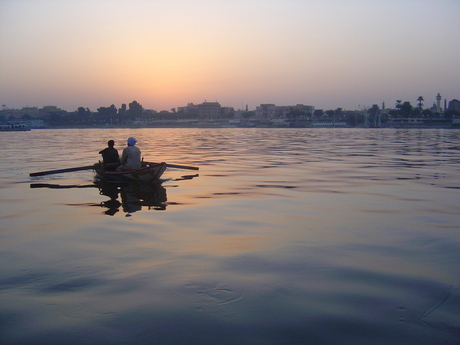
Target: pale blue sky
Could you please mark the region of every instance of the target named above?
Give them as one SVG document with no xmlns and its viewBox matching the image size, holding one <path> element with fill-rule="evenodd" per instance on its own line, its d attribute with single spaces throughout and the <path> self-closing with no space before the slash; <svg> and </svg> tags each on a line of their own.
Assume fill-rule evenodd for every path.
<svg viewBox="0 0 460 345">
<path fill-rule="evenodd" d="M 101 106 L 119 105 L 136 100 L 149 109 L 162 110 L 185 105 L 189 102 L 218 101 L 224 106 L 239 108 L 248 104 L 250 109 L 262 103 L 285 105 L 301 103 L 324 109 L 344 108 L 355 109 L 384 101 L 388 107 L 393 107 L 397 99 L 411 101 L 414 105 L 419 95 L 425 97 L 425 106 L 431 106 L 438 92 L 449 101 L 454 98 L 460 99 L 460 46 L 457 41 L 460 31 L 460 0 L 164 0 L 0 0 L 0 102 L 10 107 L 56 105 L 71 112 L 81 105 L 94 111 Z"/>
</svg>

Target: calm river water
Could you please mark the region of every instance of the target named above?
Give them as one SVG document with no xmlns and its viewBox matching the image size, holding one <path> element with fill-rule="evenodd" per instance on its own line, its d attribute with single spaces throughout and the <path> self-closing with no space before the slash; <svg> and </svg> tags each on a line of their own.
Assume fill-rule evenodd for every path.
<svg viewBox="0 0 460 345">
<path fill-rule="evenodd" d="M 0 344 L 310 344 L 460 344 L 460 130 L 421 129 L 234 129 L 101 129 L 34 130 L 20 133 L 0 133 L 0 306 Z M 89 165 L 100 159 L 98 152 L 113 138 L 121 151 L 128 136 L 135 136 L 145 159 L 200 167 L 200 171 L 167 169 L 162 186 L 139 191 L 143 197 L 130 201 L 130 193 L 96 188 L 91 170 L 29 178 L 30 172 Z"/>
</svg>

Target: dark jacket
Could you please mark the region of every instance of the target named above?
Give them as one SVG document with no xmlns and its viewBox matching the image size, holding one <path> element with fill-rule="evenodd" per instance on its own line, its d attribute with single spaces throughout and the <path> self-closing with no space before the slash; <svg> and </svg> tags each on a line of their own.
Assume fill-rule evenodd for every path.
<svg viewBox="0 0 460 345">
<path fill-rule="evenodd" d="M 118 150 L 113 147 L 108 147 L 98 153 L 102 154 L 104 164 L 113 163 L 118 163 L 120 162 Z"/>
</svg>

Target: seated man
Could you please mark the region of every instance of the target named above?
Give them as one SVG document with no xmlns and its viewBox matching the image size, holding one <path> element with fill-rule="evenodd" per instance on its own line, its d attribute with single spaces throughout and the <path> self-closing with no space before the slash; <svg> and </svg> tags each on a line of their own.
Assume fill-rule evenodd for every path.
<svg viewBox="0 0 460 345">
<path fill-rule="evenodd" d="M 108 147 L 103 150 L 100 151 L 99 154 L 102 154 L 103 162 L 105 170 L 115 170 L 118 166 L 120 164 L 120 160 L 118 150 L 114 148 L 114 141 L 109 139 L 108 143 Z"/>
<path fill-rule="evenodd" d="M 121 166 L 116 170 L 133 170 L 140 169 L 142 165 L 141 160 L 141 152 L 139 148 L 135 146 L 137 142 L 135 138 L 129 137 L 127 141 L 128 146 L 123 149 L 122 155 L 120 160 Z"/>
</svg>

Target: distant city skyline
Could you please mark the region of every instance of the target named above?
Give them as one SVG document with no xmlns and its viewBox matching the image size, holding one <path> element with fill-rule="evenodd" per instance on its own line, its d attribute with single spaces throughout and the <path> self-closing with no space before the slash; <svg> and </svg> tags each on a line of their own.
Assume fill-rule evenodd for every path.
<svg viewBox="0 0 460 345">
<path fill-rule="evenodd" d="M 138 101 L 145 109 L 168 110 L 191 103 L 216 102 L 236 110 L 268 103 L 283 105 L 305 104 L 320 109 L 342 109 L 352 110 L 384 103 L 393 108 L 397 99 L 415 104 L 418 97 L 423 95 L 426 108 L 432 107 L 439 92 L 446 101 L 460 98 L 460 47 L 454 39 L 460 32 L 460 1 L 452 0 L 231 0 L 172 0 L 168 1 L 142 0 L 81 0 L 77 1 L 43 0 L 1 0 L 0 5 L 0 102 L 10 108 L 55 105 L 70 112 L 85 106 L 96 112 L 96 108 Z"/>
<path fill-rule="evenodd" d="M 312 104 L 297 103 L 287 104 L 278 104 L 271 102 L 267 102 L 254 105 L 252 108 L 247 105 L 243 107 L 233 107 L 222 103 L 218 101 L 211 101 L 205 100 L 201 102 L 187 102 L 186 104 L 173 107 L 169 109 L 154 109 L 146 107 L 139 102 L 144 110 L 152 110 L 157 112 L 166 111 L 171 111 L 173 110 L 178 111 L 182 108 L 187 108 L 188 105 L 192 104 L 196 105 L 206 103 L 219 103 L 220 106 L 224 107 L 233 108 L 236 112 L 237 110 L 248 111 L 255 111 L 259 106 L 263 105 L 290 106 L 302 105 L 312 107 L 315 109 L 328 110 L 334 110 L 339 108 L 351 111 L 368 109 L 377 104 L 381 108 L 384 106 L 389 109 L 396 109 L 397 100 L 389 103 L 385 102 L 379 103 L 374 103 L 370 105 L 360 105 L 358 108 L 350 109 L 342 107 L 328 108 L 319 108 Z M 56 104 L 36 105 L 27 105 L 16 107 L 11 107 L 2 103 L 1 110 L 13 109 L 18 110 L 30 108 L 35 108 L 39 109 L 53 107 L 70 112 L 76 111 L 81 107 L 90 109 L 93 112 L 97 112 L 97 108 L 110 107 L 112 104 L 100 105 L 93 108 L 82 105 L 74 109 L 67 109 Z M 458 99 L 454 98 L 448 100 L 441 95 L 439 103 L 436 96 L 433 102 L 428 102 L 424 97 L 423 104 L 423 108 L 428 109 L 439 106 L 439 108 L 443 110 L 447 109 L 447 104 L 452 101 L 458 101 Z M 418 100 L 413 101 L 409 100 L 400 99 L 401 103 L 409 102 L 414 108 L 418 106 Z M 128 106 L 128 104 L 136 100 L 135 99 L 128 102 L 124 102 L 119 104 L 113 104 L 118 109 L 123 105 Z"/>
</svg>

